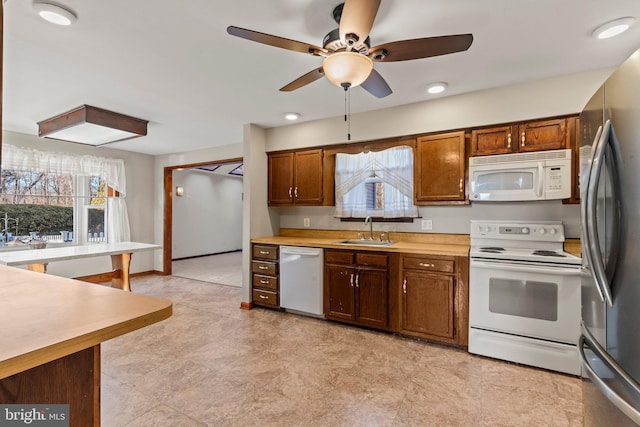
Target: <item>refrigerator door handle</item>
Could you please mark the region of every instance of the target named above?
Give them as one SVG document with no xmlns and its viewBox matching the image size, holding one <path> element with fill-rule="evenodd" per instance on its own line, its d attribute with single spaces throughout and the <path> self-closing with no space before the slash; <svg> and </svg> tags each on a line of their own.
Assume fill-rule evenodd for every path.
<svg viewBox="0 0 640 427">
<path fill-rule="evenodd" d="M 584 252 L 584 256 L 590 269 L 593 264 L 592 260 L 593 256 L 591 252 L 591 242 L 589 238 L 590 232 L 589 233 L 590 223 L 588 222 L 587 215 L 588 207 L 590 203 L 588 190 L 593 174 L 593 166 L 596 150 L 600 142 L 602 134 L 602 126 L 599 126 L 592 146 L 593 150 L 590 163 L 583 184 L 583 201 L 580 206 L 581 216 L 581 221 L 585 228 L 585 232 L 583 233 L 584 245 L 583 244 Z M 600 298 L 603 302 L 605 301 L 603 292 L 597 280 L 594 280 L 596 289 Z"/>
<path fill-rule="evenodd" d="M 609 307 L 613 307 L 613 299 L 602 255 L 600 251 L 597 224 L 596 218 L 597 214 L 597 192 L 603 168 L 607 143 L 608 143 L 611 130 L 611 122 L 607 121 L 599 141 L 597 143 L 591 167 L 591 171 L 587 189 L 586 214 L 586 233 L 589 245 L 587 249 L 590 253 L 591 268 L 596 282 L 603 294 L 605 300 Z"/>
<path fill-rule="evenodd" d="M 598 358 L 604 362 L 618 376 L 619 376 L 634 393 L 640 396 L 640 385 L 623 370 L 613 358 L 604 350 L 593 336 L 586 326 L 582 323 L 582 332 L 578 346 L 580 359 L 590 378 L 596 386 L 614 405 L 628 417 L 636 423 L 640 425 L 640 412 L 620 396 L 601 379 L 590 365 L 584 352 L 584 345 L 588 346 Z"/>
</svg>

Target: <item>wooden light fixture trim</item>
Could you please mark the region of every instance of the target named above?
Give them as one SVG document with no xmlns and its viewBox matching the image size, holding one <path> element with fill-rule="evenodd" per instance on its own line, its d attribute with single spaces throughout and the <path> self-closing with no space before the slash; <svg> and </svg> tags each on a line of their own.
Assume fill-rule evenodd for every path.
<svg viewBox="0 0 640 427">
<path fill-rule="evenodd" d="M 147 120 L 140 119 L 85 104 L 63 113 L 39 122 L 38 123 L 40 137 L 98 146 L 147 135 Z M 98 143 L 94 143 L 67 139 L 54 135 L 58 132 L 70 129 L 76 126 L 85 124 L 89 124 L 124 132 L 130 133 L 126 135 L 121 135 L 116 139 Z"/>
</svg>

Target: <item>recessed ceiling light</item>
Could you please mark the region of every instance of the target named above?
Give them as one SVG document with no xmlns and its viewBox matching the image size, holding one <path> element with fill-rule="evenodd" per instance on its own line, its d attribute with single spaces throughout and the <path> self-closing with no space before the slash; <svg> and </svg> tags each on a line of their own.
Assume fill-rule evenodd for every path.
<svg viewBox="0 0 640 427">
<path fill-rule="evenodd" d="M 76 21 L 77 17 L 74 12 L 63 6 L 56 3 L 45 1 L 35 0 L 32 7 L 37 11 L 40 17 L 51 23 L 66 26 L 70 25 Z"/>
<path fill-rule="evenodd" d="M 449 85 L 445 82 L 436 82 L 438 83 L 433 83 L 427 86 L 427 92 L 431 94 L 435 94 L 442 93 L 448 86 Z"/>
<path fill-rule="evenodd" d="M 289 113 L 285 113 L 285 119 L 292 121 L 297 120 L 300 116 L 300 114 L 298 113 L 291 112 Z"/>
<path fill-rule="evenodd" d="M 632 17 L 624 17 L 606 23 L 600 26 L 593 31 L 592 36 L 599 39 L 604 39 L 616 36 L 624 32 L 629 29 L 636 19 Z"/>
</svg>

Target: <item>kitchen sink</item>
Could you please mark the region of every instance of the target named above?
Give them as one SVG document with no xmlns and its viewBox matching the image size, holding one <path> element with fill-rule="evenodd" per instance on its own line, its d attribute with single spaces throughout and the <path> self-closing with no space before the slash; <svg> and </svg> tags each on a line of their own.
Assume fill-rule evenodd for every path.
<svg viewBox="0 0 640 427">
<path fill-rule="evenodd" d="M 384 247 L 389 246 L 394 244 L 396 242 L 388 241 L 373 240 L 363 239 L 349 239 L 345 240 L 334 242 L 334 244 L 339 244 L 359 246 L 363 246 Z"/>
</svg>

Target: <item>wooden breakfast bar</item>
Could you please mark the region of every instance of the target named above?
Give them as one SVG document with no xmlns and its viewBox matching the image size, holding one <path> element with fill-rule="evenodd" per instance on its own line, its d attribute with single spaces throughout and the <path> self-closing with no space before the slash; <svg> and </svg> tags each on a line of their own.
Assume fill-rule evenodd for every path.
<svg viewBox="0 0 640 427">
<path fill-rule="evenodd" d="M 102 243 L 74 246 L 65 246 L 41 249 L 21 250 L 0 252 L 0 264 L 11 266 L 18 266 L 27 265 L 29 270 L 44 273 L 49 262 L 110 255 L 115 276 L 112 280 L 112 287 L 130 291 L 129 270 L 132 254 L 139 251 L 157 249 L 161 247 L 159 245 L 135 242 L 120 242 L 118 243 Z"/>
<path fill-rule="evenodd" d="M 70 426 L 100 426 L 100 343 L 113 338 L 166 319 L 172 315 L 172 305 L 170 301 L 128 292 L 123 292 L 107 287 L 0 265 L 0 404 L 69 404 Z"/>
</svg>

